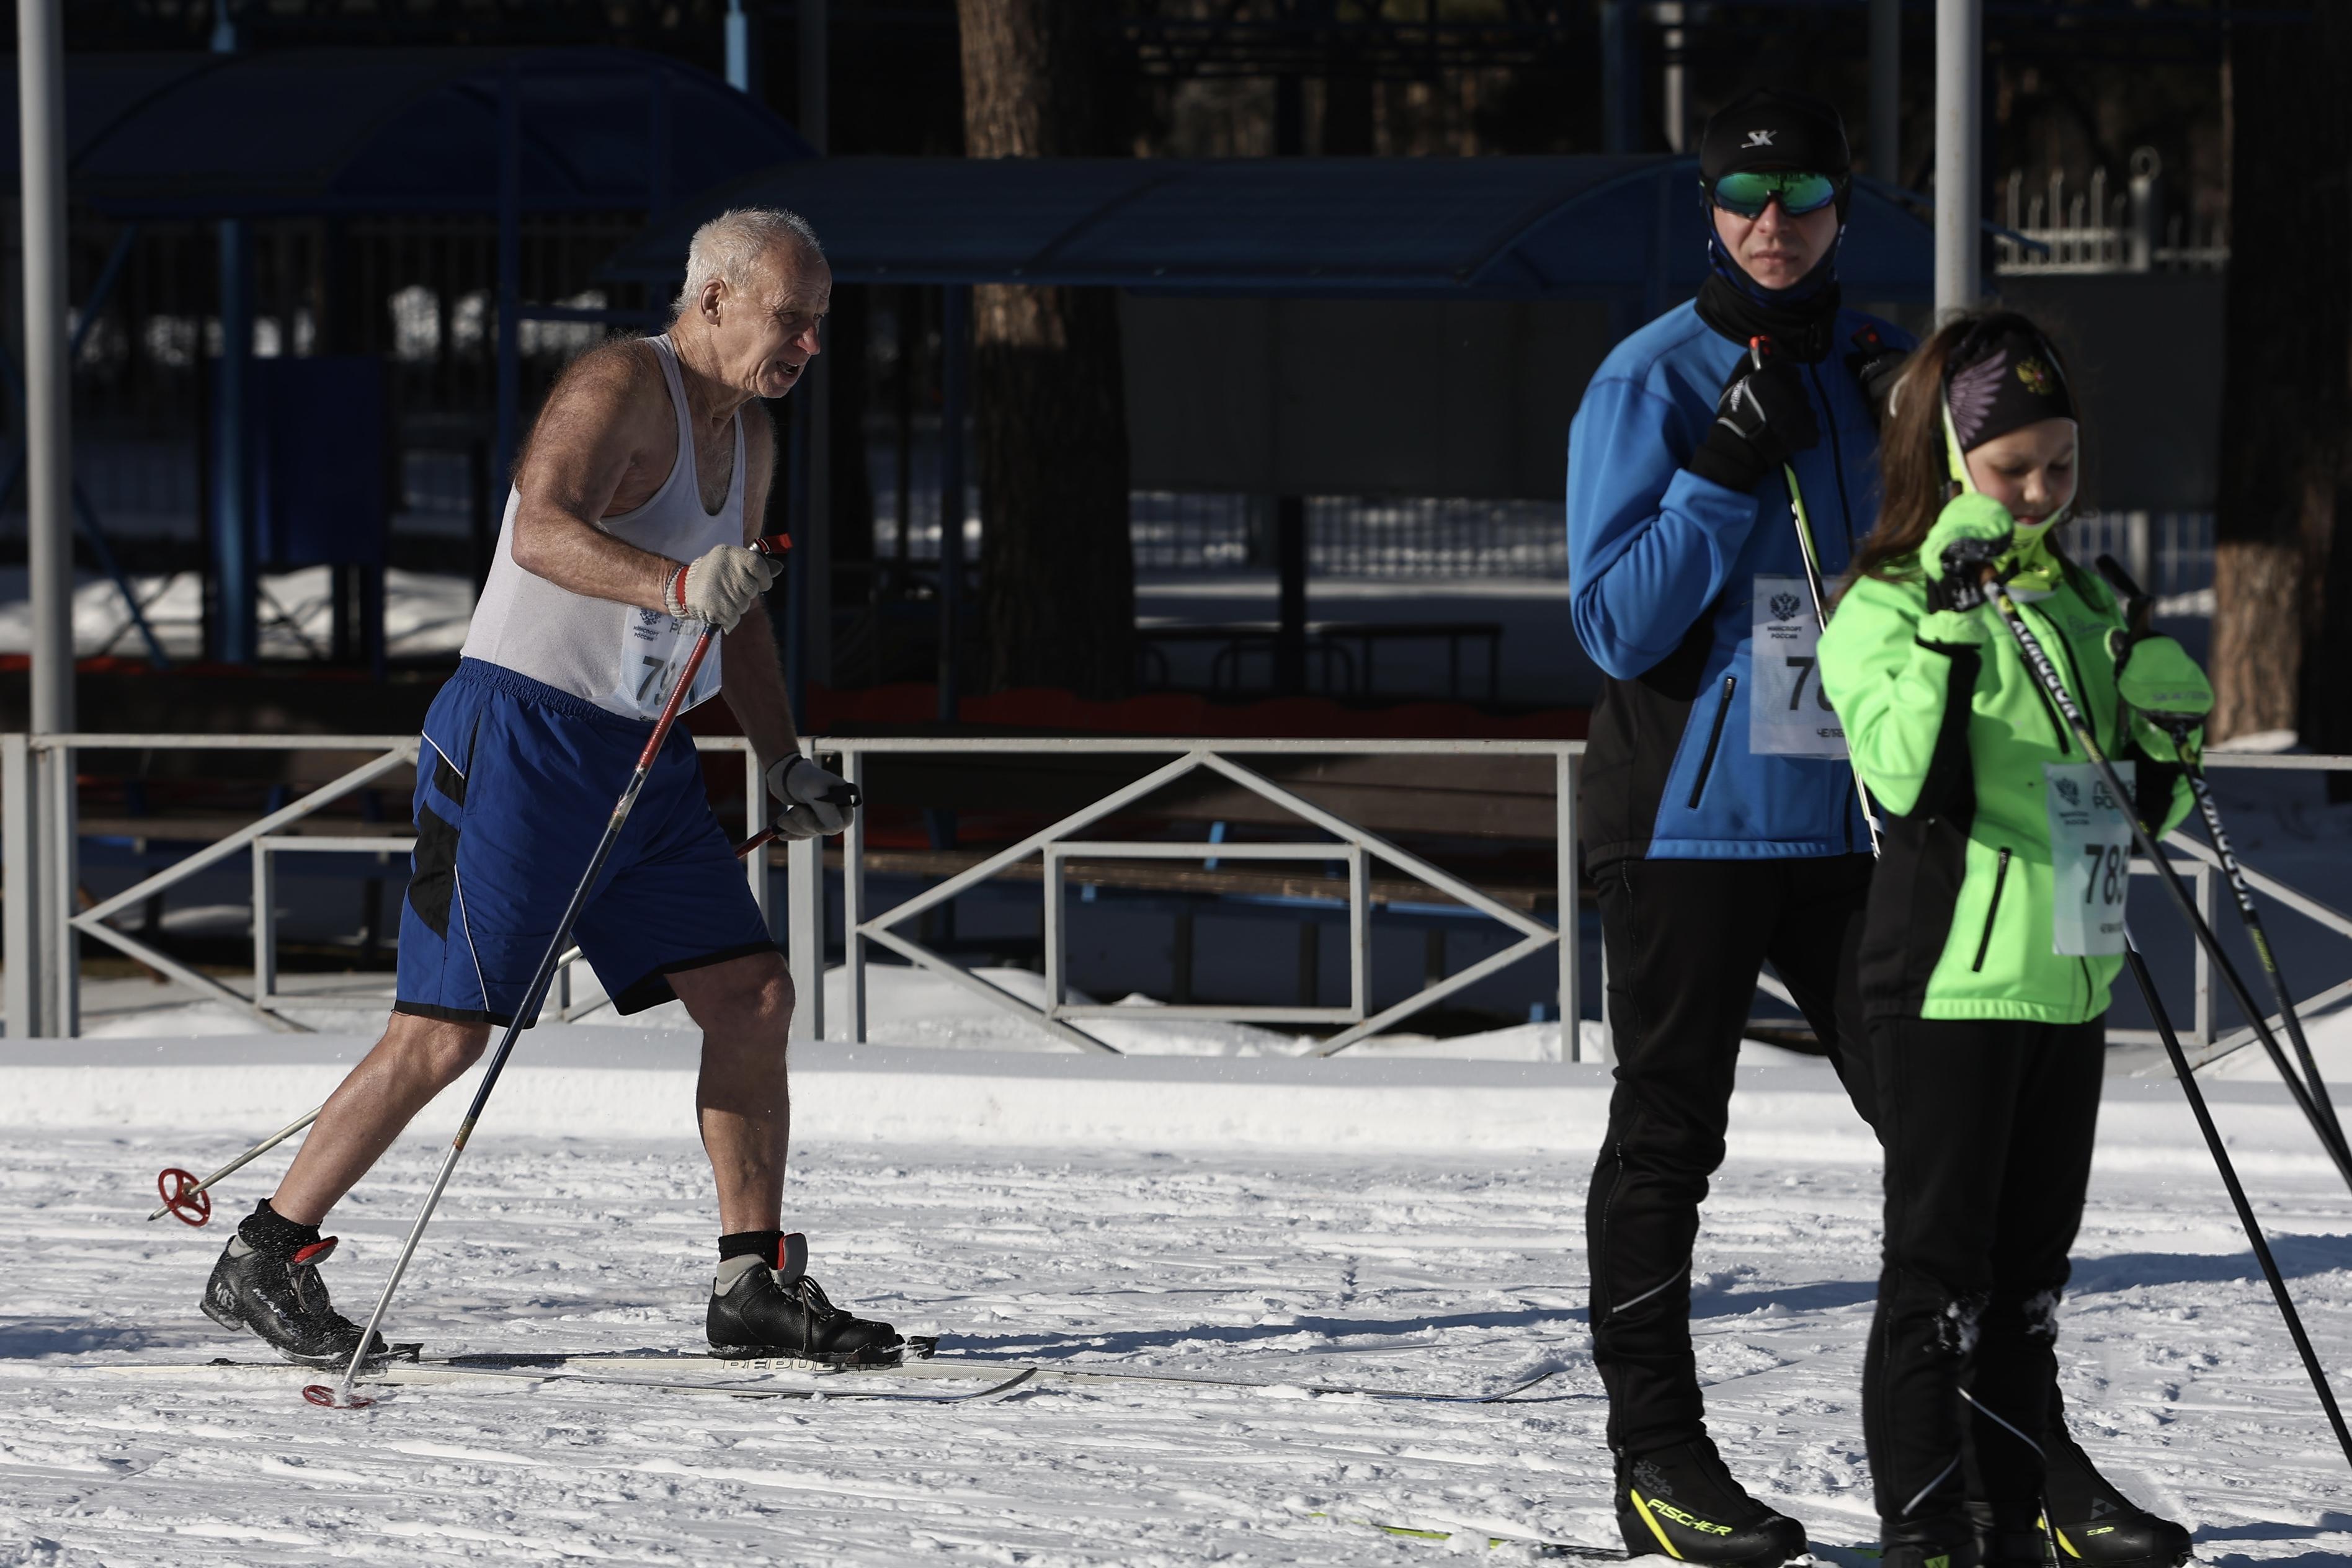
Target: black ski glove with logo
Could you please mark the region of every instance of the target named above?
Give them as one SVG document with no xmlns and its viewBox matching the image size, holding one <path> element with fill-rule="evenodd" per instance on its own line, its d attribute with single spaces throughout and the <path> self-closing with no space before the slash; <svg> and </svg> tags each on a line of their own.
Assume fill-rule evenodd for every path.
<svg viewBox="0 0 2352 1568">
<path fill-rule="evenodd" d="M 1742 359 L 1718 398 L 1716 418 L 1686 466 L 1698 476 L 1730 489 L 1749 493 L 1794 453 L 1812 447 L 1822 439 L 1819 426 L 1796 363 L 1772 360 L 1759 368 Z"/>
</svg>

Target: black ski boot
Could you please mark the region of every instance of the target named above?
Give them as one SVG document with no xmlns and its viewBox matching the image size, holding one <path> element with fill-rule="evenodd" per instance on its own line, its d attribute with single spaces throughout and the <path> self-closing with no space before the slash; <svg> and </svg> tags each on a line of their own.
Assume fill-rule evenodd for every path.
<svg viewBox="0 0 2352 1568">
<path fill-rule="evenodd" d="M 241 1234 L 232 1237 L 213 1270 L 201 1303 L 204 1313 L 226 1329 L 251 1331 L 291 1362 L 321 1366 L 346 1364 L 360 1342 L 362 1329 L 334 1310 L 317 1268 L 334 1249 L 338 1238 L 327 1237 L 286 1253 L 256 1247 Z M 371 1347 L 371 1354 L 383 1354 L 385 1344 L 379 1334 Z"/>
<path fill-rule="evenodd" d="M 2064 1563 L 2090 1568 L 2173 1568 L 2189 1560 L 2193 1542 L 2186 1528 L 2140 1509 L 2101 1476 L 2072 1436 L 2061 1427 L 2048 1434 L 2046 1489 L 2048 1518 Z"/>
<path fill-rule="evenodd" d="M 907 1342 L 887 1323 L 859 1319 L 835 1306 L 806 1271 L 805 1237 L 793 1232 L 782 1237 L 772 1267 L 758 1256 L 733 1257 L 719 1265 L 707 1317 L 707 1331 L 713 1355 L 726 1360 L 788 1359 L 830 1365 L 891 1365 L 903 1359 Z"/>
<path fill-rule="evenodd" d="M 2055 1568 L 2057 1555 L 2040 1505 L 2031 1501 L 2021 1504 L 1991 1504 L 1984 1507 L 1978 1539 L 1979 1559 L 1984 1568 Z"/>
<path fill-rule="evenodd" d="M 1618 1455 L 1615 1500 L 1620 1528 L 1629 1552 L 1635 1557 L 1660 1553 L 1683 1562 L 1743 1568 L 1775 1568 L 1807 1552 L 1804 1526 L 1756 1501 L 1730 1477 L 1710 1439 L 1703 1438 L 1636 1456 Z"/>
</svg>

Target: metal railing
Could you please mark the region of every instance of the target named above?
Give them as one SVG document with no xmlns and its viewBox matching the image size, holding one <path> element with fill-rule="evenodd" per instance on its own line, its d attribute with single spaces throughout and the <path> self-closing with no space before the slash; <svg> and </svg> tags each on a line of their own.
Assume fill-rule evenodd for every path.
<svg viewBox="0 0 2352 1568">
<path fill-rule="evenodd" d="M 866 1040 L 867 944 L 877 944 L 1080 1049 L 1118 1055 L 1116 1048 L 1070 1021 L 1100 1016 L 1338 1024 L 1344 1026 L 1315 1050 L 1328 1057 L 1546 948 L 1557 950 L 1561 1017 L 1577 1017 L 1576 857 L 1570 850 L 1558 856 L 1559 926 L 1547 924 L 1233 760 L 1237 756 L 1439 755 L 1454 758 L 1546 757 L 1552 760 L 1558 846 L 1575 844 L 1573 767 L 1583 742 L 1524 741 L 1202 740 L 1087 737 L 1041 739 L 814 739 L 802 742 L 805 753 L 836 758 L 842 774 L 863 790 L 867 759 L 884 755 L 1171 756 L 1166 763 L 884 911 L 871 912 L 866 888 L 866 823 L 860 813 L 844 836 L 842 886 L 849 1040 Z M 1131 858 L 1339 859 L 1347 864 L 1351 990 L 1347 1006 L 1168 1005 L 1138 1010 L 1068 1002 L 1062 890 L 1071 858 L 1114 856 Z M 1518 933 L 1519 941 L 1386 1008 L 1372 1012 L 1370 993 L 1370 865 L 1378 859 Z M 1046 1005 L 1039 1008 L 897 929 L 1034 855 L 1042 860 Z M 1329 835 L 1330 838 L 1250 844 L 1088 840 L 1076 836 L 1166 786 L 1202 770 L 1220 775 Z M 793 1030 L 805 1037 L 828 1038 L 822 976 L 822 937 L 828 924 L 815 840 L 792 845 L 787 920 L 791 962 L 799 996 Z M 1562 1055 L 1573 1053 L 1579 1030 L 1565 1023 Z"/>
<path fill-rule="evenodd" d="M 2003 231 L 1995 240 L 1997 270 L 2005 273 L 2219 272 L 2226 267 L 2230 250 L 2221 218 L 2168 211 L 2161 160 L 2152 148 L 2143 147 L 2133 153 L 2123 190 L 2112 190 L 2105 169 L 2093 170 L 2085 190 L 2069 191 L 2063 172 L 2053 170 L 2041 191 L 2030 191 L 2022 172 L 2013 171 L 2004 183 Z"/>
<path fill-rule="evenodd" d="M 874 910 L 867 889 L 867 831 L 862 812 L 840 840 L 847 1018 L 829 1031 L 824 984 L 828 891 L 820 840 L 793 840 L 787 854 L 786 947 L 800 1001 L 793 1024 L 794 1037 L 866 1039 L 869 950 L 877 945 L 1076 1047 L 1114 1055 L 1117 1049 L 1078 1026 L 1097 1017 L 1340 1025 L 1316 1054 L 1335 1054 L 1514 964 L 1550 950 L 1557 963 L 1562 1058 L 1583 1060 L 1576 871 L 1575 771 L 1583 742 L 1526 741 L 1208 740 L 1136 738 L 817 738 L 802 742 L 804 753 L 830 758 L 861 789 L 873 757 L 1136 756 L 1169 759 L 1141 776 L 887 910 Z M 12 1037 L 25 1019 L 56 1019 L 55 1034 L 78 1033 L 79 935 L 90 936 L 200 994 L 247 1010 L 270 1029 L 305 1033 L 278 989 L 276 859 L 288 853 L 404 853 L 414 847 L 408 837 L 294 836 L 285 829 L 416 759 L 417 737 L 75 733 L 51 736 L 0 735 L 0 871 L 5 871 L 5 1008 Z M 1345 1006 L 1167 1005 L 1146 1009 L 1070 1001 L 1065 898 L 1070 863 L 1087 858 L 1337 861 L 1344 865 L 1350 980 Z M 1241 756 L 1549 757 L 1554 795 L 1558 922 L 1547 923 L 1240 763 Z M 75 909 L 76 876 L 42 883 L 27 868 L 76 863 L 75 752 L 143 749 L 374 752 L 365 763 L 106 899 Z M 1370 978 L 1371 867 L 1378 861 L 1513 931 L 1512 944 L 1385 1007 L 1373 1009 Z M 908 922 L 1033 857 L 1041 861 L 1045 1004 L 1037 1006 L 903 931 Z M 253 888 L 254 985 L 248 994 L 193 969 L 110 922 L 117 913 L 225 862 L 247 852 Z M 1086 829 L 1203 770 L 1265 799 L 1328 837 L 1249 843 L 1088 838 Z M 2252 1026 L 2218 1030 L 2210 963 L 2200 947 L 2193 959 L 2194 1005 L 2184 1040 L 2201 1067 L 2254 1040 Z M 2209 922 L 2218 916 L 2217 858 L 2204 844 L 2178 831 L 2165 841 Z M 2273 877 L 2246 868 L 2250 886 L 2336 935 L 2352 940 L 2352 916 Z M 743 757 L 747 835 L 766 826 L 766 801 L 758 758 L 741 737 L 698 738 L 698 749 Z M 2215 753 L 2210 768 L 2352 772 L 2352 757 Z M 2352 978 L 2328 985 L 2297 1005 L 2313 1012 L 2352 998 Z M 766 856 L 754 856 L 745 873 L 772 927 Z M 566 1020 L 605 1005 L 600 997 L 573 1005 L 567 970 L 553 1002 Z M 2116 1043 L 2154 1042 L 2154 1031 L 2114 1029 Z M 1767 973 L 1758 988 L 1788 1003 L 1787 988 Z"/>
<path fill-rule="evenodd" d="M 12 1037 L 26 1018 L 54 1018 L 61 1034 L 79 1033 L 79 945 L 71 937 L 84 933 L 201 994 L 251 1012 L 264 1026 L 279 1033 L 310 1032 L 279 1009 L 291 999 L 277 993 L 276 857 L 290 852 L 410 852 L 411 837 L 299 837 L 283 831 L 354 791 L 416 762 L 420 740 L 415 735 L 236 735 L 173 733 L 69 733 L 46 736 L 0 735 L 0 870 L 5 873 L 5 1007 Z M 65 837 L 47 848 L 54 864 L 75 866 L 74 754 L 80 750 L 149 750 L 371 752 L 377 754 L 311 792 L 84 909 L 73 908 L 79 879 L 69 869 L 56 888 L 40 888 L 26 874 L 42 835 Z M 229 860 L 249 850 L 253 903 L 254 981 L 251 994 L 240 993 L 110 923 L 112 916 Z M 766 797 L 760 763 L 748 741 L 740 737 L 697 737 L 698 752 L 740 752 L 744 758 L 749 834 L 765 826 Z M 754 856 L 748 874 L 753 896 L 765 914 L 771 903 L 763 858 Z M 41 926 L 62 919 L 55 940 L 44 940 Z M 159 833 L 169 833 L 170 818 L 157 818 Z"/>
</svg>

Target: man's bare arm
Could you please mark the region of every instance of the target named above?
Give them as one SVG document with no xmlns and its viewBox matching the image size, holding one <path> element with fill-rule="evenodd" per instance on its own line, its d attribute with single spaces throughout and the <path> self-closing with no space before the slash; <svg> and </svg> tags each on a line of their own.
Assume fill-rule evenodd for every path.
<svg viewBox="0 0 2352 1568">
<path fill-rule="evenodd" d="M 724 638 L 720 689 L 766 768 L 797 751 L 797 731 L 769 616 L 758 611 L 746 615 Z M 763 405 L 755 400 L 742 409 L 745 458 L 744 507 L 745 544 L 761 537 L 776 462 L 774 431 Z"/>
<path fill-rule="evenodd" d="M 634 342 L 602 347 L 582 357 L 560 381 L 538 420 L 519 468 L 512 552 L 517 565 L 574 593 L 653 610 L 663 610 L 662 590 L 676 564 L 664 557 L 625 543 L 598 527 L 634 463 L 657 448 L 674 417 L 653 350 Z"/>
</svg>

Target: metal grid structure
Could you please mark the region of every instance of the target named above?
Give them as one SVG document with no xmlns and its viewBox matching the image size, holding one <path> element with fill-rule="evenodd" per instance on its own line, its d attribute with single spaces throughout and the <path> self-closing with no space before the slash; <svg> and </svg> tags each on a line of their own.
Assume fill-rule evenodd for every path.
<svg viewBox="0 0 2352 1568">
<path fill-rule="evenodd" d="M 1066 926 L 1058 912 L 1067 864 L 1087 858 L 1336 859 L 1346 863 L 1352 980 L 1346 1007 L 1171 1006 L 1151 1008 L 1152 1017 L 1340 1024 L 1316 1053 L 1330 1057 L 1506 967 L 1551 950 L 1557 963 L 1563 1058 L 1581 1059 L 1582 984 L 1575 931 L 1576 856 L 1559 854 L 1557 925 L 1508 907 L 1457 877 L 1278 785 L 1234 759 L 1282 755 L 1550 756 L 1554 764 L 1557 846 L 1575 843 L 1575 771 L 1584 742 L 1523 741 L 1201 740 L 1102 736 L 1062 738 L 811 738 L 801 742 L 804 754 L 834 758 L 845 777 L 862 785 L 872 756 L 1167 756 L 1163 765 L 895 906 L 874 910 L 866 888 L 866 832 L 862 812 L 842 837 L 842 889 L 848 1016 L 833 1031 L 825 1016 L 824 973 L 828 912 L 820 840 L 793 840 L 787 854 L 787 952 L 800 1002 L 793 1024 L 794 1037 L 866 1040 L 868 944 L 878 945 L 1077 1048 L 1118 1055 L 1078 1023 L 1131 1010 L 1066 1001 Z M 34 812 L 34 798 L 71 802 L 77 751 L 163 748 L 376 753 L 338 778 L 110 898 L 78 910 L 70 892 L 35 900 L 30 878 L 5 879 L 5 1004 L 12 1035 L 25 1017 L 58 1018 L 62 1034 L 78 1034 L 78 934 L 92 936 L 204 995 L 244 1008 L 274 1031 L 305 1031 L 278 1010 L 272 882 L 275 858 L 289 852 L 404 852 L 409 837 L 293 837 L 284 828 L 416 758 L 415 736 L 0 734 L 0 868 L 31 865 L 41 839 L 57 864 L 76 864 L 74 811 Z M 1377 859 L 1516 932 L 1517 942 L 1382 1010 L 1371 1012 L 1369 984 L 1370 867 Z M 897 929 L 1032 856 L 1043 860 L 1047 1000 L 1041 1009 Z M 110 916 L 243 851 L 250 854 L 254 895 L 255 985 L 248 995 L 194 971 L 110 923 Z M 1090 839 L 1084 830 L 1199 770 L 1211 771 L 1288 811 L 1328 837 L 1247 844 Z M 2194 958 L 2192 1017 L 2182 1037 L 2200 1067 L 2254 1042 L 2252 1026 L 2218 1031 L 2210 962 L 2200 946 Z M 2336 935 L 2352 940 L 2352 916 L 2275 878 L 2246 869 L 2251 887 Z M 2183 832 L 2165 840 L 2209 924 L 2217 915 L 2215 854 Z M 744 757 L 748 833 L 766 825 L 758 757 L 741 737 L 697 738 L 697 749 Z M 2212 753 L 2211 768 L 2352 771 L 2352 757 Z M 2341 980 L 2297 1003 L 2307 1013 L 2352 998 L 2352 979 Z M 755 856 L 746 874 L 763 911 L 770 910 L 766 860 Z M 568 979 L 560 979 L 554 1003 L 567 1021 L 603 1004 L 572 1005 Z M 2154 1030 L 2110 1029 L 2111 1043 L 2156 1043 Z M 1768 973 L 1758 988 L 1787 1003 L 1789 992 Z M 2134 874 L 2154 875 L 2152 865 L 2135 859 Z"/>
<path fill-rule="evenodd" d="M 69 891 L 50 909 L 36 909 L 28 878 L 10 876 L 5 883 L 5 1006 L 11 1021 L 38 1016 L 61 1019 L 66 1035 L 78 1033 L 79 954 L 72 934 L 88 934 L 200 994 L 247 1011 L 273 1032 L 310 1032 L 277 1009 L 287 999 L 277 993 L 275 859 L 287 852 L 411 852 L 413 837 L 299 837 L 283 830 L 387 773 L 415 765 L 420 742 L 417 736 L 290 736 L 187 734 L 71 734 L 36 737 L 0 734 L 0 868 L 30 865 L 37 835 L 58 837 L 57 864 L 75 865 L 76 813 L 69 809 L 50 812 L 37 824 L 26 805 L 37 794 L 26 787 L 35 768 L 45 771 L 39 799 L 71 803 L 76 751 L 160 748 L 183 750 L 375 752 L 370 759 L 302 796 L 86 909 L 76 909 Z M 254 986 L 249 994 L 220 984 L 110 923 L 110 918 L 243 852 L 250 851 L 254 919 Z M 766 825 L 761 767 L 748 741 L 740 737 L 696 737 L 697 751 L 740 753 L 744 759 L 750 834 Z M 748 873 L 752 894 L 764 912 L 770 902 L 764 862 L 755 857 Z M 62 920 L 58 940 L 35 942 L 34 926 Z M 69 873 L 62 886 L 73 889 L 79 880 Z"/>
</svg>

